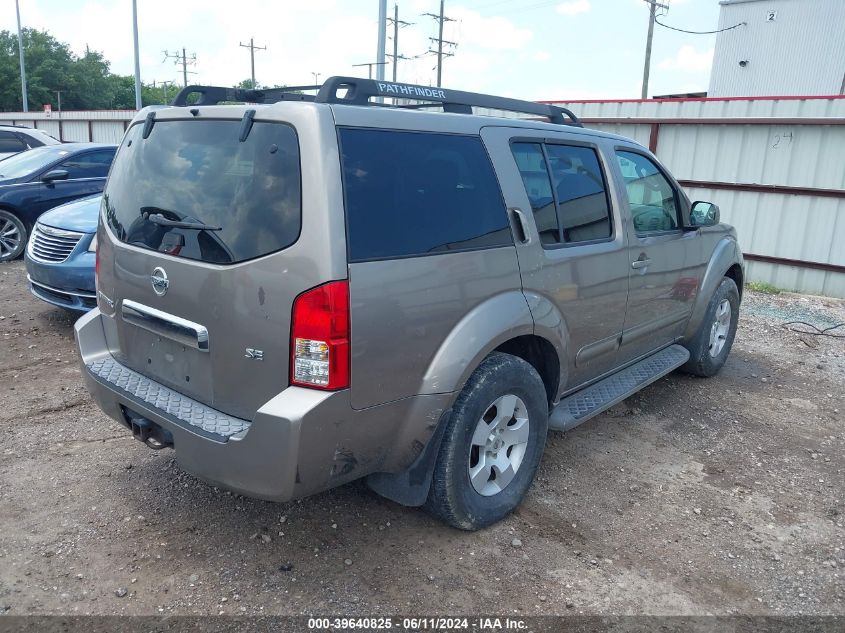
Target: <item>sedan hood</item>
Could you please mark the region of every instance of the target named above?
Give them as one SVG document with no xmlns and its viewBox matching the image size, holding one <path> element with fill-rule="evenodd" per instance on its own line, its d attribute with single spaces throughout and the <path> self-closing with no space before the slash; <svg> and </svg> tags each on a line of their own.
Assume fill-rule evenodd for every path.
<svg viewBox="0 0 845 633">
<path fill-rule="evenodd" d="M 85 233 L 94 233 L 97 229 L 100 205 L 102 198 L 100 194 L 69 203 L 55 208 L 45 213 L 39 217 L 38 222 L 54 228 Z"/>
</svg>

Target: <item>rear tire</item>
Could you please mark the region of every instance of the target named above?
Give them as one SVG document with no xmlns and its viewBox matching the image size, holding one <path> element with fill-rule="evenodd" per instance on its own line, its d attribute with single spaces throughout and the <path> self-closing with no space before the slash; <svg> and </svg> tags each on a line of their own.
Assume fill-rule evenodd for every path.
<svg viewBox="0 0 845 633">
<path fill-rule="evenodd" d="M 499 521 L 519 505 L 532 482 L 541 458 L 547 433 L 549 409 L 544 384 L 536 369 L 524 360 L 511 355 L 497 352 L 487 357 L 473 373 L 457 399 L 447 425 L 436 462 L 430 492 L 424 508 L 453 527 L 465 530 L 476 530 Z"/>
<path fill-rule="evenodd" d="M 28 233 L 25 224 L 16 216 L 12 213 L 6 210 L 0 209 L 0 262 L 4 262 L 11 261 L 18 258 L 23 252 L 27 242 Z"/>
<path fill-rule="evenodd" d="M 738 289 L 734 281 L 729 278 L 724 278 L 712 296 L 700 327 L 693 339 L 684 344 L 690 352 L 690 360 L 681 367 L 682 371 L 702 377 L 710 377 L 716 374 L 725 363 L 730 352 L 737 328 L 740 301 Z"/>
</svg>

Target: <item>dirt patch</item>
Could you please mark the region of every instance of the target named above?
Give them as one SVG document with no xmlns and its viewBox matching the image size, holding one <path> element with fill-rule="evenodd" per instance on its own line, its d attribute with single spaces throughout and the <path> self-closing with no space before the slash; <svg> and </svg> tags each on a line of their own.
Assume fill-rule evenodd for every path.
<svg viewBox="0 0 845 633">
<path fill-rule="evenodd" d="M 816 318 L 819 324 L 845 321 L 843 302 L 816 298 L 747 294 L 734 350 L 723 372 L 709 381 L 674 373 L 569 434 L 552 434 L 538 477 L 525 503 L 506 521 L 473 535 L 449 529 L 420 511 L 396 506 L 355 483 L 300 502 L 280 505 L 247 499 L 213 488 L 179 471 L 170 452 L 152 452 L 99 412 L 82 385 L 72 334 L 73 317 L 30 296 L 21 262 L 0 266 L 0 440 L 0 611 L 9 614 L 176 614 L 437 613 L 734 614 L 845 614 L 845 514 L 844 340 L 790 333 L 779 324 L 795 313 Z"/>
</svg>

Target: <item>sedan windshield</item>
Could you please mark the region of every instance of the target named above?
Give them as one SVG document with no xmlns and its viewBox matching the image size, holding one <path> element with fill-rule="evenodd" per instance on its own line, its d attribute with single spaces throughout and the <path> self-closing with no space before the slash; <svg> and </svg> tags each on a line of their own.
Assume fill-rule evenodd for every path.
<svg viewBox="0 0 845 633">
<path fill-rule="evenodd" d="M 67 149 L 63 149 L 61 145 L 53 145 L 35 148 L 15 155 L 4 160 L 0 161 L 0 179 L 10 179 L 21 178 L 39 170 L 62 158 L 70 153 Z"/>
</svg>

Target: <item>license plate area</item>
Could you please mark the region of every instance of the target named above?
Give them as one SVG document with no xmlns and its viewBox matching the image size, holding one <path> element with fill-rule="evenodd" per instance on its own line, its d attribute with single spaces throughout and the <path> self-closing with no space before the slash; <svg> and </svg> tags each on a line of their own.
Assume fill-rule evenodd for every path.
<svg viewBox="0 0 845 633">
<path fill-rule="evenodd" d="M 198 350 L 135 326 L 124 322 L 122 326 L 123 331 L 122 360 L 123 364 L 148 377 L 196 400 L 213 406 L 213 385 L 211 375 L 211 365 L 209 353 Z"/>
</svg>

